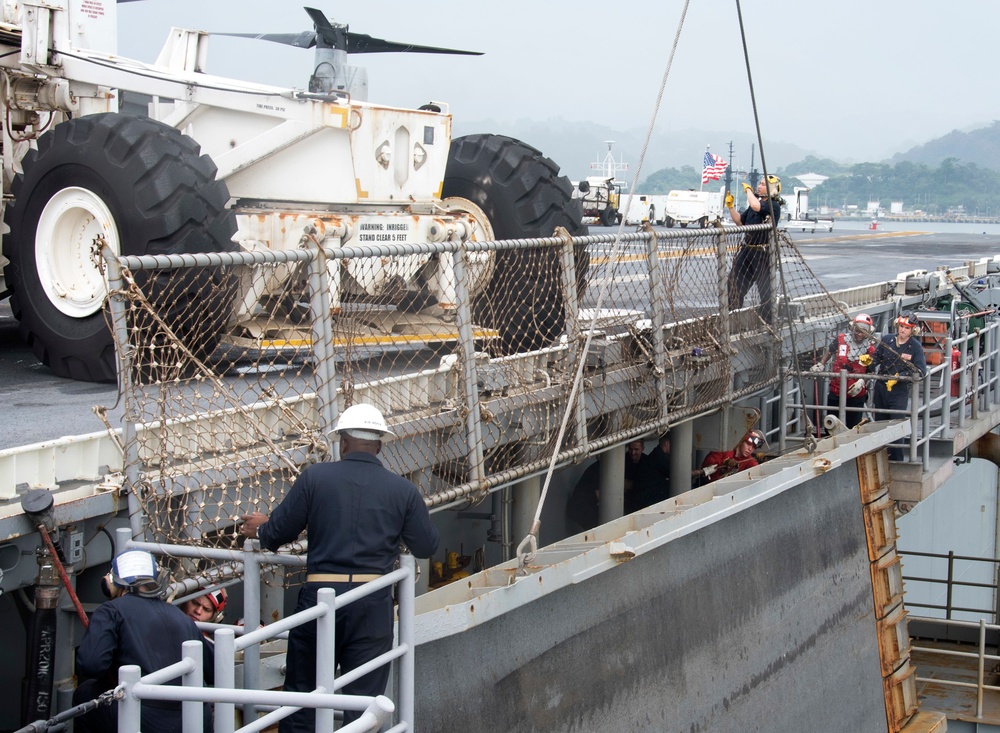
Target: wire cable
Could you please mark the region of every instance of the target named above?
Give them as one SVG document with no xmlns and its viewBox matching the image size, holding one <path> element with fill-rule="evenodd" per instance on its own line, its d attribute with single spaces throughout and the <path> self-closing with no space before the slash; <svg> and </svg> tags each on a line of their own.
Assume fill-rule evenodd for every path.
<svg viewBox="0 0 1000 733">
<path fill-rule="evenodd" d="M 579 354 L 576 371 L 545 478 L 529 533 L 518 546 L 518 575 L 525 575 L 525 566 L 536 556 L 538 539 L 541 523 L 541 515 L 566 431 L 583 378 L 586 356 L 591 346 L 597 325 L 597 318 L 613 279 L 609 277 L 602 283 L 594 309 L 594 315 L 587 330 L 584 345 Z M 650 121 L 643 144 L 639 160 L 626 202 L 626 212 L 641 171 L 673 62 L 690 1 L 685 0 L 675 34 Z M 609 266 L 613 269 L 623 249 L 622 237 L 626 220 L 622 216 L 609 257 Z"/>
</svg>

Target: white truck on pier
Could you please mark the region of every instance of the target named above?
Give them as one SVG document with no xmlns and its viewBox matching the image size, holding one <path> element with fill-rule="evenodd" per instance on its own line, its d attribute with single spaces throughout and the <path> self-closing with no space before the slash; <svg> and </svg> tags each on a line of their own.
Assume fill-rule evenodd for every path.
<svg viewBox="0 0 1000 733">
<path fill-rule="evenodd" d="M 721 187 L 719 191 L 672 190 L 667 194 L 663 222 L 668 227 L 672 227 L 676 224 L 683 228 L 693 224 L 705 228 L 713 221 L 721 220 L 724 209 L 723 202 L 725 190 Z"/>
</svg>

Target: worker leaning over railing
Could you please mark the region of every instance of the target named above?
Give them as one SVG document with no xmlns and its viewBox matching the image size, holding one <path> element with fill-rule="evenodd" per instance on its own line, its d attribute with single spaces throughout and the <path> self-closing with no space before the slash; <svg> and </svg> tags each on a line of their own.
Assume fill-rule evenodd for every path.
<svg viewBox="0 0 1000 733">
<path fill-rule="evenodd" d="M 896 332 L 883 335 L 876 348 L 871 369 L 877 374 L 889 377 L 900 377 L 901 379 L 874 380 L 873 413 L 875 421 L 900 419 L 901 415 L 884 411 L 889 410 L 906 411 L 910 395 L 910 377 L 925 375 L 927 371 L 926 362 L 922 346 L 917 339 L 911 337 L 918 323 L 914 314 L 906 312 L 895 319 Z M 902 448 L 889 447 L 890 460 L 904 460 Z"/>
</svg>

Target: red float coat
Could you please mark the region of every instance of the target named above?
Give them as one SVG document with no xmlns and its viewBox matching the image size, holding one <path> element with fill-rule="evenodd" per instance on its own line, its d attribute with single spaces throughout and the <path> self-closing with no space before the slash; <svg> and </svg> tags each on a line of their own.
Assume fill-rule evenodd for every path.
<svg viewBox="0 0 1000 733">
<path fill-rule="evenodd" d="M 862 374 L 867 373 L 867 367 L 858 361 L 862 354 L 874 355 L 875 345 L 866 340 L 860 344 L 852 338 L 848 339 L 846 333 L 840 333 L 835 340 L 836 349 L 832 350 L 834 355 L 831 371 L 836 373 L 843 369 L 849 373 Z M 835 375 L 830 382 L 830 390 L 831 394 L 840 396 L 840 379 Z M 865 396 L 867 387 L 863 386 L 857 397 Z M 858 381 L 857 379 L 847 379 L 848 388 Z"/>
<path fill-rule="evenodd" d="M 715 465 L 719 466 L 718 470 L 709 477 L 710 482 L 729 475 L 740 472 L 759 465 L 757 460 L 752 454 L 745 458 L 740 459 L 735 456 L 735 451 L 714 451 L 707 454 L 702 464 L 702 468 L 711 465 Z"/>
</svg>

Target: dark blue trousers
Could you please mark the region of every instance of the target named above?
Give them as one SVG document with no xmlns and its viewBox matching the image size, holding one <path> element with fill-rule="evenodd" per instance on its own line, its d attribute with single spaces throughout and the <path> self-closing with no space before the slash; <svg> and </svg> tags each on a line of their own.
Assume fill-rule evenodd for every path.
<svg viewBox="0 0 1000 733">
<path fill-rule="evenodd" d="M 335 663 L 339 665 L 341 674 L 351 671 L 390 649 L 393 641 L 393 604 L 390 589 L 386 588 L 338 610 L 336 616 Z M 312 692 L 316 686 L 316 622 L 293 628 L 289 633 L 286 662 L 285 691 Z M 340 692 L 346 694 L 374 696 L 384 694 L 389 675 L 389 664 L 345 686 Z M 312 733 L 315 729 L 315 710 L 310 708 L 304 708 L 279 722 L 279 733 Z M 300 589 L 296 612 L 315 606 L 319 587 L 333 587 L 339 596 L 357 585 L 348 583 L 307 583 Z M 361 712 L 345 711 L 344 722 L 348 723 L 360 717 Z"/>
<path fill-rule="evenodd" d="M 874 420 L 879 421 L 906 419 L 906 415 L 884 413 L 879 410 L 907 410 L 910 392 L 910 383 L 901 381 L 894 386 L 892 391 L 888 391 L 885 382 L 876 380 L 873 398 L 873 412 Z M 902 448 L 889 446 L 889 460 L 904 461 L 906 455 Z"/>
</svg>

